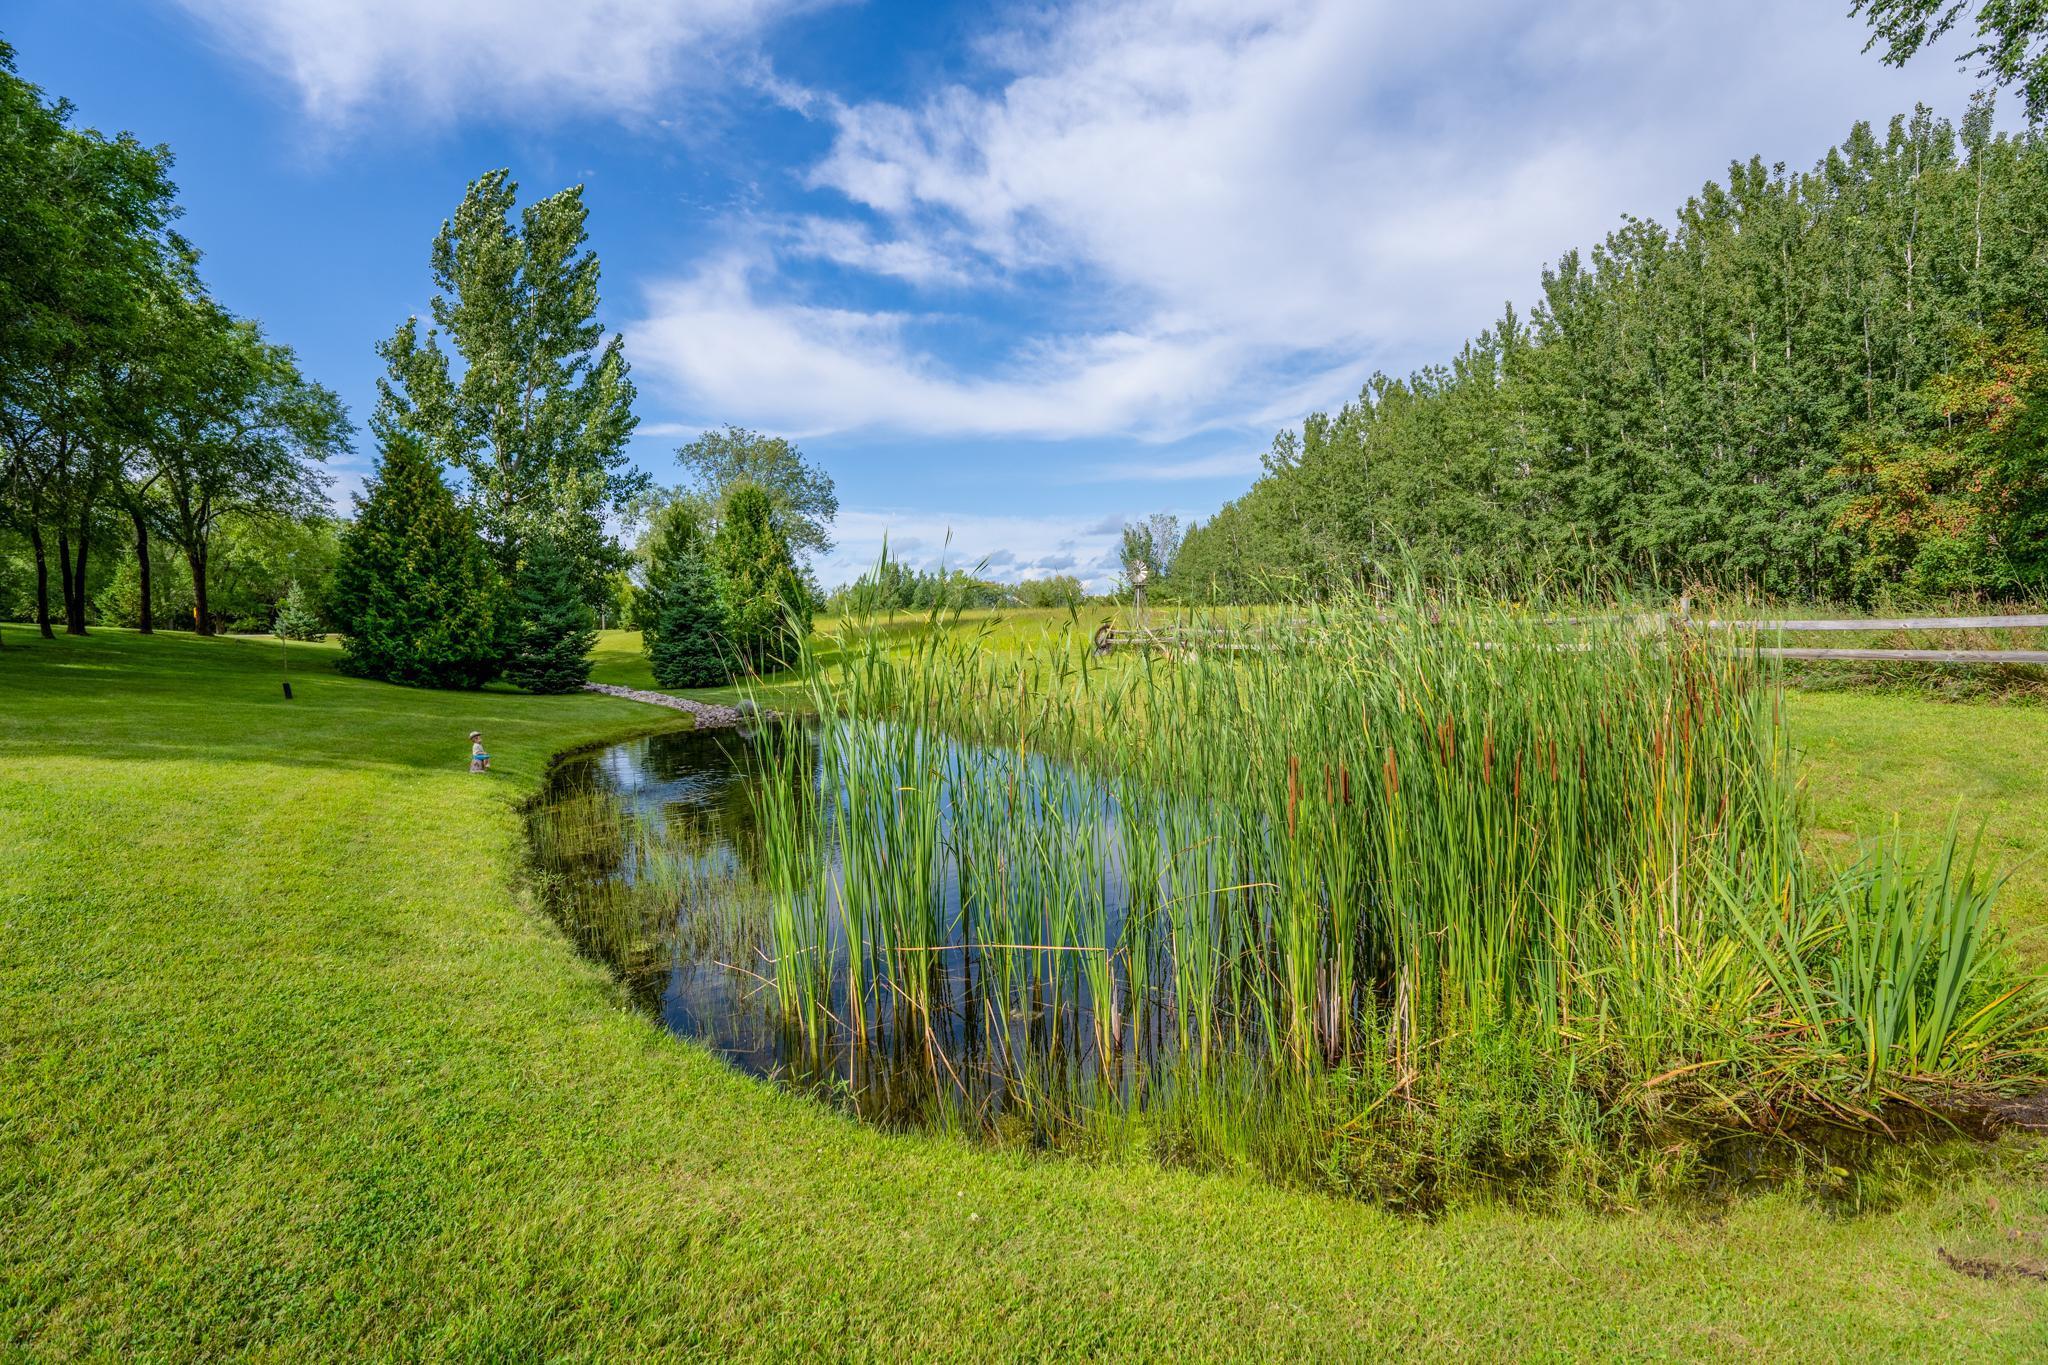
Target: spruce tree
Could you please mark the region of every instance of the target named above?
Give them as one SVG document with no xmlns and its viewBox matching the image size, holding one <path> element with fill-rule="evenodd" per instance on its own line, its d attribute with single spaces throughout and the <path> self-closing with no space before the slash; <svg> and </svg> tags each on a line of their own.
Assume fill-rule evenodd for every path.
<svg viewBox="0 0 2048 1365">
<path fill-rule="evenodd" d="M 293 579 L 287 593 L 277 609 L 273 631 L 284 640 L 317 640 L 324 637 L 326 628 L 318 612 L 298 581 Z"/>
<path fill-rule="evenodd" d="M 637 596 L 634 610 L 643 632 L 643 644 L 657 683 L 664 688 L 717 687 L 730 679 L 733 656 L 727 635 L 727 608 L 724 590 L 693 505 L 684 501 L 663 510 L 648 546 L 647 584 Z"/>
<path fill-rule="evenodd" d="M 344 635 L 341 671 L 419 687 L 477 688 L 498 674 L 502 588 L 472 515 L 458 504 L 423 442 L 401 432 L 386 431 L 383 457 L 366 495 L 358 498 L 355 520 L 343 537 L 332 597 L 333 610 Z"/>
<path fill-rule="evenodd" d="M 514 585 L 510 606 L 509 645 L 503 673 L 508 680 L 529 692 L 560 693 L 579 689 L 588 678 L 591 664 L 589 653 L 596 640 L 592 610 L 585 599 L 575 563 L 555 537 L 543 534 L 530 537 Z"/>
<path fill-rule="evenodd" d="M 761 486 L 749 483 L 736 486 L 727 497 L 713 546 L 713 556 L 728 592 L 728 634 L 737 658 L 751 670 L 787 667 L 795 661 L 803 637 L 809 634 L 812 597 L 797 571 L 790 543 L 776 523 L 773 500 Z"/>
</svg>

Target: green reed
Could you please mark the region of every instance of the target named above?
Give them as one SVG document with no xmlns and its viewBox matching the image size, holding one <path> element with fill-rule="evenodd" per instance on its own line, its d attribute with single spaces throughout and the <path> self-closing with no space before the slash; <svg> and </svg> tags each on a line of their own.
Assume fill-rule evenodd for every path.
<svg viewBox="0 0 2048 1365">
<path fill-rule="evenodd" d="M 1092 658 L 1079 625 L 1020 642 L 935 617 L 908 643 L 851 626 L 808 676 L 825 802 L 807 806 L 803 782 L 775 780 L 756 795 L 776 909 L 773 974 L 788 1017 L 821 1030 L 836 959 L 852 1047 L 881 1046 L 880 1024 L 930 1030 L 945 962 L 965 963 L 992 1061 L 1019 1094 L 1069 1094 L 1072 1114 L 1154 1105 L 1190 1133 L 1220 1122 L 1203 1078 L 1227 1076 L 1234 1112 L 1315 1113 L 1324 1160 L 1364 1124 L 1413 1120 L 1423 1094 L 1474 1058 L 1521 1057 L 1556 1090 L 1555 1112 L 1689 1113 L 1747 1126 L 1810 1110 L 1855 1115 L 1915 1087 L 1988 1086 L 2041 1070 L 2042 996 L 2014 976 L 1991 927 L 1992 888 L 1955 841 L 1919 860 L 1895 841 L 1844 870 L 1808 856 L 1774 667 L 1728 637 L 1703 637 L 1614 603 L 1501 603 L 1409 593 L 1302 604 L 1272 614 L 1192 613 L 1189 648 Z M 1174 1042 L 1148 1084 L 1103 1087 L 1157 1014 Z M 1063 1041 L 1085 1040 L 1101 1082 L 1082 1083 L 1045 1060 Z M 1342 1119 L 1317 1106 L 1379 1086 Z M 827 890 L 826 847 L 838 848 L 839 887 Z"/>
</svg>

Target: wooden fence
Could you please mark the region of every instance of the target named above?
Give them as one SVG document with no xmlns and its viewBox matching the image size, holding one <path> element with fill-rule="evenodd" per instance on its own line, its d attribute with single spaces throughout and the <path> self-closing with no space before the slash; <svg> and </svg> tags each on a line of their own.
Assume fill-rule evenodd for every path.
<svg viewBox="0 0 2048 1365">
<path fill-rule="evenodd" d="M 1678 614 L 1637 619 L 1655 628 L 1746 633 L 1759 655 L 1795 660 L 1882 661 L 1978 665 L 2048 665 L 2048 649 L 1961 649 L 1788 646 L 1761 642 L 1793 634 L 1841 632 L 1878 633 L 1940 631 L 1994 631 L 2048 629 L 2048 615 L 2014 615 L 1841 619 L 1726 620 L 1691 617 L 1683 601 Z M 1105 622 L 1094 634 L 1096 652 L 1135 648 L 1172 652 L 1203 651 L 1229 653 L 1265 650 L 1290 639 L 1305 622 L 1290 621 L 1254 625 L 1241 630 L 1179 626 L 1120 628 Z M 1545 623 L 1559 625 L 1591 624 L 1587 618 L 1552 618 Z"/>
</svg>

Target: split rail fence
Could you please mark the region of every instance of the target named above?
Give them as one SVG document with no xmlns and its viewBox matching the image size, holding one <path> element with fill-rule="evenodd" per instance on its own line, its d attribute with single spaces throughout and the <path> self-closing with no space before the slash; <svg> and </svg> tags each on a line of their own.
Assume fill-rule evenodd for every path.
<svg viewBox="0 0 2048 1365">
<path fill-rule="evenodd" d="M 1758 655 L 1806 661 L 1873 661 L 1976 665 L 2048 665 L 2048 649 L 1819 647 L 1764 644 L 1763 640 L 1808 633 L 1878 633 L 1948 631 L 2007 631 L 2048 629 L 2048 615 L 2011 615 L 1873 618 L 1754 620 L 1693 618 L 1682 603 L 1678 614 L 1640 619 L 1655 626 L 1672 629 L 1734 632 L 1749 635 Z M 1121 628 L 1105 622 L 1094 635 L 1097 653 L 1134 648 L 1172 652 L 1204 651 L 1230 653 L 1265 650 L 1287 642 L 1307 623 L 1290 621 L 1255 625 L 1241 629 L 1177 626 Z M 1548 621 L 1558 625 L 1589 624 L 1580 617 Z"/>
</svg>

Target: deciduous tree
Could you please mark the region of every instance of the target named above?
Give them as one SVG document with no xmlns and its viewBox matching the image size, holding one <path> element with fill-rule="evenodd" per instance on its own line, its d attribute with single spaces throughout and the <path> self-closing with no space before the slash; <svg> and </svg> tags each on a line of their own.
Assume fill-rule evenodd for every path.
<svg viewBox="0 0 2048 1365">
<path fill-rule="evenodd" d="M 832 547 L 830 528 L 839 508 L 833 479 L 806 459 L 794 442 L 730 425 L 722 430 L 708 431 L 677 451 L 677 458 L 690 479 L 691 490 L 711 507 L 722 507 L 731 491 L 750 483 L 767 493 L 774 521 L 795 554 L 799 557 L 827 553 Z"/>
<path fill-rule="evenodd" d="M 620 560 L 603 524 L 646 480 L 628 466 L 625 447 L 636 422 L 631 410 L 635 394 L 619 335 L 606 336 L 598 320 L 600 264 L 586 244 L 586 210 L 580 185 L 549 196 L 514 214 L 518 187 L 502 169 L 473 180 L 455 215 L 444 223 L 432 246 L 432 327 L 410 318 L 378 349 L 388 365 L 373 426 L 381 433 L 404 433 L 423 441 L 441 463 L 463 476 L 466 494 L 504 575 L 515 574 L 526 537 L 544 531 L 575 561 L 587 599 L 594 605 L 602 595 L 603 575 Z"/>
</svg>

